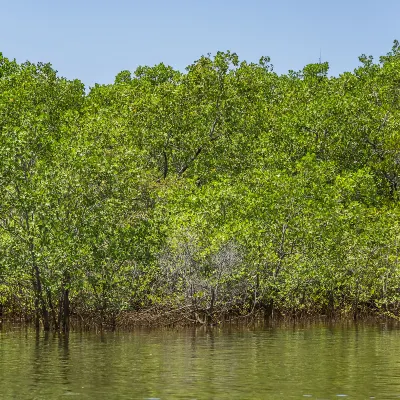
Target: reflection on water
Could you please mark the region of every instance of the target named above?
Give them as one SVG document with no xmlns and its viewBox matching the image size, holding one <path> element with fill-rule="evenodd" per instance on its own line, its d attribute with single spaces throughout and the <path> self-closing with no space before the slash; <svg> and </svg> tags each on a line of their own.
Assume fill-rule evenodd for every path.
<svg viewBox="0 0 400 400">
<path fill-rule="evenodd" d="M 385 399 L 400 398 L 400 330 L 383 324 L 371 325 L 319 325 L 305 326 L 274 326 L 259 328 L 231 327 L 204 329 L 144 331 L 108 333 L 72 333 L 68 336 L 38 333 L 24 328 L 4 329 L 0 331 L 0 399 L 64 399 L 66 395 L 81 399 L 297 399 L 305 398 L 324 399 Z"/>
</svg>

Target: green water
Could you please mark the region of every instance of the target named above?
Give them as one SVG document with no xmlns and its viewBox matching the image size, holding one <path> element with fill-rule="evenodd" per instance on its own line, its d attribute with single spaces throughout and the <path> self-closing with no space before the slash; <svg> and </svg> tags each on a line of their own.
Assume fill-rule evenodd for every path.
<svg viewBox="0 0 400 400">
<path fill-rule="evenodd" d="M 318 325 L 306 326 L 281 326 L 257 328 L 223 328 L 125 332 L 113 333 L 72 333 L 68 336 L 37 334 L 31 330 L 14 327 L 0 329 L 0 399 L 64 399 L 70 396 L 74 399 L 280 399 L 374 399 L 400 398 L 400 329 L 382 324 L 370 325 Z"/>
</svg>

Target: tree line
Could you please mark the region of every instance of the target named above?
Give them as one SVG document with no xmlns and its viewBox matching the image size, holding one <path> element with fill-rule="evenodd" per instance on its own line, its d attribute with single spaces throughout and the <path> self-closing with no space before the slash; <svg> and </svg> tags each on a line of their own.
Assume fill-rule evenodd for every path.
<svg viewBox="0 0 400 400">
<path fill-rule="evenodd" d="M 262 57 L 258 63 L 248 63 L 229 51 L 201 57 L 182 72 L 162 64 L 118 73 L 113 84 L 93 86 L 86 94 L 83 82 L 61 78 L 50 64 L 17 63 L 0 55 L 0 318 L 29 320 L 47 330 L 69 330 L 70 320 L 116 326 L 125 318 L 146 311 L 156 314 L 173 311 L 187 322 L 215 323 L 225 318 L 253 315 L 350 315 L 356 317 L 366 312 L 397 316 L 400 303 L 399 265 L 400 235 L 400 45 L 396 40 L 391 51 L 376 62 L 371 56 L 361 55 L 358 69 L 330 78 L 328 63 L 309 64 L 302 70 L 276 75 L 268 57 Z"/>
</svg>

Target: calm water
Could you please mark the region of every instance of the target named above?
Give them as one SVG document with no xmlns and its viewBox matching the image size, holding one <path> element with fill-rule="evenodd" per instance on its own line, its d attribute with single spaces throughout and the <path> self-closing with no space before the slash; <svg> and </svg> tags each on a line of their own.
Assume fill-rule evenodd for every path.
<svg viewBox="0 0 400 400">
<path fill-rule="evenodd" d="M 0 330 L 0 399 L 64 399 L 70 396 L 75 399 L 281 399 L 389 399 L 400 398 L 400 330 L 383 325 L 347 325 L 343 324 L 260 328 L 222 328 L 119 333 L 71 333 L 69 337 L 53 335 L 36 334 L 30 330 L 15 328 Z"/>
</svg>

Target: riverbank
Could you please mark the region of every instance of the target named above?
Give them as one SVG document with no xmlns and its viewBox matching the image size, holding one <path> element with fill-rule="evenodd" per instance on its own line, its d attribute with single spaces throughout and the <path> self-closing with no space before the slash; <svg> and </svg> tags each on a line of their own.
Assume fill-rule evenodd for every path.
<svg viewBox="0 0 400 400">
<path fill-rule="evenodd" d="M 165 328 L 215 327 L 238 326 L 267 326 L 276 324 L 281 325 L 294 326 L 299 324 L 332 323 L 369 323 L 373 324 L 388 323 L 394 326 L 400 323 L 400 317 L 392 312 L 388 311 L 365 310 L 356 314 L 352 312 L 336 312 L 328 315 L 309 312 L 281 312 L 277 310 L 267 311 L 259 309 L 247 314 L 243 314 L 225 311 L 211 315 L 205 312 L 194 311 L 191 307 L 187 306 L 173 309 L 165 307 L 153 307 L 139 311 L 123 312 L 110 316 L 103 316 L 102 321 L 97 314 L 89 315 L 72 315 L 67 330 L 81 330 L 86 331 L 99 330 L 113 331 L 117 330 L 128 331 L 140 328 L 152 329 Z M 31 326 L 35 326 L 33 317 L 9 316 L 3 316 L 0 320 L 3 327 L 12 324 Z M 62 332 L 63 328 L 59 325 L 50 325 L 50 331 L 57 332 Z M 40 323 L 39 330 L 43 330 L 44 326 Z"/>
</svg>

